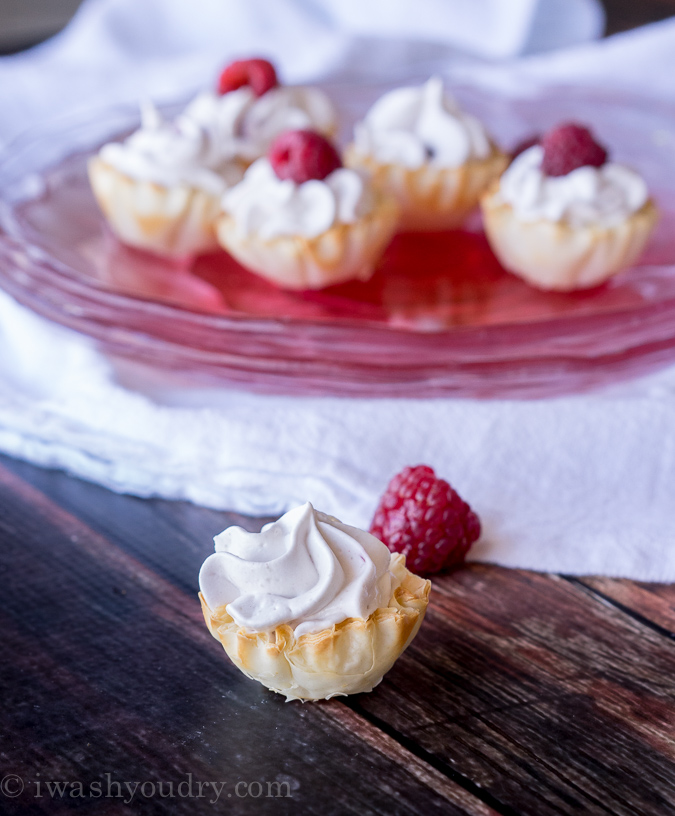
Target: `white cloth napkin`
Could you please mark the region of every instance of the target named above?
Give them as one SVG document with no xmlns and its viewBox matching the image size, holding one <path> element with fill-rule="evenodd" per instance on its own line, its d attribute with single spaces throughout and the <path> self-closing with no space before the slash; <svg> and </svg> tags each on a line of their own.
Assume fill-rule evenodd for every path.
<svg viewBox="0 0 675 816">
<path fill-rule="evenodd" d="M 350 523 L 366 527 L 387 480 L 405 464 L 429 463 L 453 484 L 483 518 L 484 534 L 472 557 L 511 566 L 571 573 L 602 573 L 646 580 L 675 580 L 673 489 L 675 482 L 675 369 L 591 396 L 536 401 L 398 400 L 268 397 L 228 389 L 196 390 L 139 367 L 108 360 L 86 339 L 39 319 L 0 293 L 0 450 L 46 466 L 60 467 L 119 491 L 175 498 L 254 514 L 276 514 L 305 499 Z M 549 24 L 558 2 L 510 2 L 511 25 L 486 26 L 485 39 L 476 34 L 476 21 L 499 18 L 500 1 L 386 3 L 387 30 L 364 12 L 369 3 L 249 0 L 245 5 L 208 0 L 184 4 L 176 0 L 88 0 L 70 30 L 37 51 L 0 62 L 0 96 L 4 137 L 48 114 L 105 98 L 115 101 L 149 93 L 157 98 L 170 98 L 209 81 L 217 66 L 233 53 L 272 53 L 292 81 L 356 71 L 355 64 L 370 76 L 420 76 L 434 69 L 493 85 L 506 92 L 569 80 L 636 87 L 666 96 L 675 58 L 675 24 L 667 23 L 596 44 L 516 59 L 522 51 L 586 40 L 597 34 L 602 21 L 596 3 L 564 0 L 569 26 L 554 26 L 564 39 L 554 41 Z M 482 58 L 489 55 L 511 59 L 497 64 Z"/>
<path fill-rule="evenodd" d="M 76 109 L 148 98 L 170 102 L 200 87 L 211 86 L 218 70 L 230 58 L 260 54 L 270 57 L 279 65 L 283 80 L 293 83 L 350 74 L 393 80 L 427 75 L 452 63 L 476 61 L 468 55 L 501 58 L 592 40 L 601 34 L 605 19 L 599 0 L 367 0 L 110 0 L 86 0 L 67 29 L 35 50 L 0 59 L 0 142 L 36 123 Z"/>
</svg>

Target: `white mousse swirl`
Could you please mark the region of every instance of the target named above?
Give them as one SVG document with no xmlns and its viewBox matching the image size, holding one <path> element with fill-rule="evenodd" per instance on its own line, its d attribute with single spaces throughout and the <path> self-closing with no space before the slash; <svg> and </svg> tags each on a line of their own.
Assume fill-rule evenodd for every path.
<svg viewBox="0 0 675 816">
<path fill-rule="evenodd" d="M 210 91 L 202 92 L 188 105 L 177 121 L 193 121 L 208 135 L 210 167 L 227 160 L 240 159 L 248 163 L 264 155 L 275 138 L 286 129 L 310 129 L 329 135 L 336 127 L 336 115 L 333 105 L 325 94 L 318 89 L 310 87 L 275 87 L 257 98 L 249 88 L 245 87 L 220 95 Z"/>
<path fill-rule="evenodd" d="M 242 123 L 242 134 L 247 143 L 256 150 L 253 159 L 265 155 L 275 138 L 283 132 L 289 130 L 312 130 L 327 136 L 332 136 L 337 127 L 337 115 L 334 107 L 326 95 L 318 88 L 297 86 L 280 86 L 270 90 L 255 100 L 248 110 Z"/>
<path fill-rule="evenodd" d="M 289 179 L 280 181 L 267 158 L 261 158 L 248 168 L 242 181 L 224 194 L 222 201 L 223 210 L 232 216 L 241 235 L 256 235 L 265 240 L 280 236 L 298 235 L 312 239 L 339 223 L 354 223 L 369 212 L 372 207 L 372 196 L 370 188 L 357 171 L 340 167 L 322 180 L 312 180 L 298 184 Z"/>
<path fill-rule="evenodd" d="M 355 147 L 358 152 L 372 157 L 383 164 L 397 164 L 414 170 L 427 163 L 439 167 L 457 167 L 474 158 L 481 159 L 489 156 L 492 148 L 484 128 L 478 119 L 461 111 L 454 102 L 444 91 L 442 80 L 433 76 L 421 87 L 397 89 L 386 94 L 375 103 L 362 122 L 355 126 Z"/>
<path fill-rule="evenodd" d="M 264 155 L 277 135 L 288 129 L 312 129 L 329 135 L 336 126 L 336 115 L 332 103 L 320 89 L 308 87 L 277 87 L 257 98 L 248 86 L 222 95 L 206 90 L 192 100 L 174 122 L 166 122 L 151 102 L 142 105 L 142 127 L 123 142 L 105 145 L 99 154 L 104 161 L 133 179 L 154 182 L 168 187 L 186 184 L 219 196 L 227 188 L 241 179 L 245 165 Z"/>
<path fill-rule="evenodd" d="M 235 165 L 223 165 L 220 157 L 216 159 L 211 134 L 192 119 L 180 116 L 175 123 L 166 122 L 151 102 L 142 106 L 142 127 L 121 143 L 111 143 L 104 145 L 100 152 L 100 158 L 123 174 L 138 181 L 149 181 L 168 187 L 187 185 L 201 189 L 216 196 L 220 196 L 228 186 L 241 178 L 242 170 Z"/>
<path fill-rule="evenodd" d="M 177 118 L 176 122 L 179 127 L 187 129 L 196 128 L 204 135 L 204 149 L 202 155 L 203 161 L 210 167 L 216 167 L 239 158 L 247 159 L 252 149 L 244 137 L 244 123 L 247 113 L 256 102 L 256 98 L 250 87 L 243 87 L 222 95 L 209 91 L 203 91 L 194 98 Z"/>
<path fill-rule="evenodd" d="M 395 579 L 389 570 L 390 553 L 386 546 L 371 534 L 342 523 L 335 518 L 314 510 L 309 502 L 288 512 L 277 521 L 264 526 L 259 534 L 250 533 L 238 527 L 230 527 L 214 538 L 216 552 L 205 560 L 199 575 L 200 589 L 208 606 L 213 610 L 223 606 L 238 626 L 252 632 L 269 632 L 283 624 L 291 625 L 296 636 L 323 630 L 350 618 L 366 619 L 378 608 L 387 606 L 395 585 Z"/>
<path fill-rule="evenodd" d="M 517 157 L 501 178 L 499 193 L 502 200 L 510 205 L 522 221 L 546 220 L 554 222 L 565 221 L 576 227 L 594 224 L 608 227 L 620 223 L 643 207 L 649 196 L 646 182 L 634 171 L 621 165 L 608 162 L 599 167 L 583 166 L 563 176 L 548 176 L 541 169 L 544 152 L 541 146 L 535 145 Z"/>
</svg>

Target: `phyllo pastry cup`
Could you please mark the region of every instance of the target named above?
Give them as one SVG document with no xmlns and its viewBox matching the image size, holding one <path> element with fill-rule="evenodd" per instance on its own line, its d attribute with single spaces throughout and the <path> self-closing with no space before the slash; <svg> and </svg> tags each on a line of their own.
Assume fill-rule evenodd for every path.
<svg viewBox="0 0 675 816">
<path fill-rule="evenodd" d="M 417 168 L 410 168 L 397 164 L 381 163 L 372 156 L 361 152 L 352 145 L 346 151 L 345 165 L 368 173 L 375 188 L 396 199 L 400 207 L 399 231 L 441 231 L 460 227 L 478 204 L 480 197 L 501 174 L 508 163 L 508 158 L 495 148 L 487 158 L 473 158 L 456 167 L 439 167 L 428 162 Z"/>
<path fill-rule="evenodd" d="M 216 227 L 219 242 L 237 261 L 250 270 L 286 289 L 295 290 L 315 290 L 352 279 L 367 280 L 372 276 L 375 266 L 392 237 L 397 225 L 398 209 L 395 200 L 376 194 L 370 211 L 352 223 L 337 223 L 316 237 L 305 237 L 301 235 L 281 235 L 270 238 L 262 238 L 257 233 L 243 234 L 232 215 L 225 213 L 218 219 Z"/>
<path fill-rule="evenodd" d="M 194 255 L 214 250 L 218 246 L 214 225 L 220 209 L 219 196 L 186 184 L 167 187 L 151 181 L 136 180 L 126 175 L 97 156 L 89 160 L 88 169 L 90 182 L 96 198 L 112 230 L 123 243 L 158 254 L 178 257 Z"/>
<path fill-rule="evenodd" d="M 499 195 L 499 185 L 497 182 L 481 200 L 486 235 L 493 250 L 504 267 L 534 286 L 546 290 L 568 291 L 596 286 L 634 263 L 641 254 L 658 219 L 658 210 L 650 199 L 637 211 L 617 224 L 609 226 L 594 224 L 579 226 L 563 221 L 538 220 L 528 221 L 519 218 L 512 206 Z"/>
<path fill-rule="evenodd" d="M 376 686 L 417 633 L 426 611 L 431 583 L 407 571 L 405 564 L 405 556 L 392 553 L 390 569 L 395 578 L 396 587 L 387 606 L 376 609 L 367 619 L 351 618 L 324 630 L 295 637 L 293 629 L 287 624 L 279 626 L 272 632 L 258 633 L 249 632 L 237 625 L 224 606 L 211 611 L 200 592 L 200 598 L 206 623 L 213 636 L 220 641 L 230 658 L 243 673 L 290 700 L 316 700 L 370 691 Z"/>
</svg>

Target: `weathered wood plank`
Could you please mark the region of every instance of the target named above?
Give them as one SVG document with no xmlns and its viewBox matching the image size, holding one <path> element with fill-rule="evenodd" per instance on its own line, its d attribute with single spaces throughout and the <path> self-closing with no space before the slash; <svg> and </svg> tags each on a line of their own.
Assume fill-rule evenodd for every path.
<svg viewBox="0 0 675 816">
<path fill-rule="evenodd" d="M 320 711 L 324 715 L 347 727 L 350 732 L 358 736 L 380 753 L 405 766 L 410 773 L 451 802 L 474 812 L 488 815 L 496 812 L 486 805 L 480 806 L 468 792 L 449 781 L 447 776 L 405 749 L 401 744 L 346 706 L 343 701 L 335 699 L 321 704 Z M 506 812 L 500 809 L 501 814 Z"/>
<path fill-rule="evenodd" d="M 577 583 L 598 594 L 602 597 L 621 606 L 672 634 L 675 634 L 675 584 L 663 584 L 635 582 L 627 580 L 598 577 L 584 578 L 572 579 Z"/>
<path fill-rule="evenodd" d="M 355 715 L 344 721 L 319 706 L 290 704 L 240 675 L 205 629 L 194 592 L 186 593 L 5 469 L 0 467 L 0 562 L 4 585 L 0 600 L 0 639 L 5 660 L 0 664 L 0 686 L 3 690 L 0 735 L 2 772 L 19 774 L 27 785 L 21 797 L 2 803 L 2 813 L 53 812 L 57 804 L 35 785 L 40 781 L 81 781 L 88 792 L 92 782 L 119 781 L 178 784 L 188 781 L 225 783 L 221 793 L 229 813 L 404 814 L 494 814 L 489 808 L 452 781 L 445 779 L 386 738 L 378 745 L 376 730 Z M 149 813 L 214 813 L 215 789 L 205 785 L 210 797 L 136 797 L 134 805 Z M 257 783 L 289 782 L 291 797 L 256 797 Z M 145 545 L 159 561 L 168 532 L 145 529 Z M 237 796 L 237 782 L 253 788 L 249 797 Z M 195 577 L 182 576 L 183 583 L 194 581 Z"/>
<path fill-rule="evenodd" d="M 673 643 L 590 594 L 590 590 L 559 579 L 475 565 L 438 581 L 428 620 L 415 643 L 374 694 L 347 702 L 354 711 L 385 731 L 392 745 L 400 743 L 425 766 L 473 791 L 483 791 L 483 801 L 502 813 L 665 813 L 674 812 L 673 723 Z M 261 524 L 179 503 L 143 501 L 111 495 L 101 488 L 11 463 L 58 501 L 147 568 L 191 594 L 196 589 L 197 568 L 212 546 L 210 537 L 229 523 Z"/>
<path fill-rule="evenodd" d="M 430 612 L 416 641 L 393 669 L 378 695 L 357 697 L 353 707 L 396 738 L 404 738 L 418 746 L 423 758 L 441 768 L 451 768 L 479 785 L 504 806 L 535 816 L 564 813 L 675 814 L 675 643 L 560 578 L 475 565 L 435 581 Z"/>
</svg>

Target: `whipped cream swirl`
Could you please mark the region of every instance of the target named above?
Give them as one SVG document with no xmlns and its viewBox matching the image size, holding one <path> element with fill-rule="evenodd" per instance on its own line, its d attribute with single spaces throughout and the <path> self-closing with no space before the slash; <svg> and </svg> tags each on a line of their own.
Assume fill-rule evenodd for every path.
<svg viewBox="0 0 675 816">
<path fill-rule="evenodd" d="M 281 86 L 272 89 L 256 99 L 247 111 L 242 124 L 242 137 L 254 150 L 254 159 L 264 155 L 276 137 L 286 130 L 313 130 L 330 137 L 337 128 L 337 117 L 334 107 L 326 95 L 318 88 L 295 86 Z"/>
<path fill-rule="evenodd" d="M 219 197 L 230 184 L 236 183 L 242 176 L 242 169 L 236 165 L 224 162 L 215 147 L 211 134 L 190 117 L 179 117 L 174 123 L 166 122 L 151 102 L 142 105 L 142 127 L 121 143 L 108 143 L 100 151 L 100 158 L 122 173 L 138 181 L 149 181 L 168 187 L 186 184 Z"/>
<path fill-rule="evenodd" d="M 442 80 L 433 76 L 421 87 L 397 89 L 386 94 L 377 101 L 363 120 L 355 126 L 355 147 L 358 152 L 372 156 L 381 163 L 402 165 L 413 170 L 426 163 L 440 167 L 458 167 L 473 158 L 480 159 L 488 157 L 492 149 L 488 136 L 478 119 L 461 111 L 454 102 L 444 91 Z"/>
<path fill-rule="evenodd" d="M 387 606 L 395 585 L 395 578 L 389 570 L 390 554 L 385 545 L 373 536 L 314 509 L 309 502 L 288 512 L 277 521 L 264 526 L 259 534 L 248 532 L 238 527 L 230 527 L 214 538 L 216 552 L 207 558 L 200 571 L 200 589 L 211 610 L 224 606 L 237 625 L 251 632 L 268 632 L 283 624 L 293 626 L 296 637 L 328 628 L 349 618 L 367 619 L 378 607 Z"/>
<path fill-rule="evenodd" d="M 539 145 L 530 148 L 517 157 L 501 178 L 499 194 L 502 200 L 511 205 L 518 217 L 524 221 L 546 220 L 556 222 L 563 220 L 577 227 L 595 224 L 608 227 L 620 223 L 643 207 L 649 196 L 646 182 L 634 171 L 621 165 L 609 162 L 599 167 L 586 166 L 578 168 L 563 176 L 552 177 L 544 174 L 541 168 L 544 151 Z"/>
<path fill-rule="evenodd" d="M 223 210 L 232 216 L 241 235 L 256 235 L 265 240 L 280 236 L 298 235 L 308 238 L 315 238 L 338 223 L 353 223 L 368 213 L 372 207 L 372 196 L 370 188 L 357 171 L 340 167 L 322 180 L 312 180 L 298 184 L 289 179 L 281 180 L 277 177 L 270 163 L 265 157 L 255 162 L 246 172 L 242 181 L 224 194 L 222 201 Z"/>
<path fill-rule="evenodd" d="M 177 121 L 195 123 L 208 137 L 210 166 L 215 166 L 225 161 L 240 159 L 248 163 L 264 155 L 275 138 L 286 129 L 311 129 L 329 135 L 336 127 L 336 116 L 334 108 L 327 96 L 317 88 L 307 87 L 276 87 L 257 98 L 248 86 L 221 95 L 208 91 L 202 92 L 187 107 Z"/>
<path fill-rule="evenodd" d="M 280 87 L 272 89 L 258 99 L 248 86 L 222 95 L 207 91 L 200 93 L 173 122 L 166 122 L 151 102 L 142 105 L 142 126 L 123 143 L 111 143 L 102 148 L 100 155 L 103 160 L 131 178 L 150 181 L 167 186 L 187 184 L 217 195 L 241 180 L 245 166 L 266 153 L 275 137 L 287 129 L 313 129 L 329 135 L 336 127 L 336 115 L 332 103 L 321 90 L 309 87 Z"/>
<path fill-rule="evenodd" d="M 209 91 L 204 91 L 197 95 L 177 118 L 176 123 L 179 128 L 187 130 L 199 130 L 203 135 L 203 146 L 202 159 L 207 166 L 215 168 L 239 158 L 248 159 L 258 157 L 254 147 L 248 144 L 244 136 L 244 123 L 248 112 L 256 102 L 256 97 L 250 88 L 246 86 L 222 95 Z"/>
</svg>

